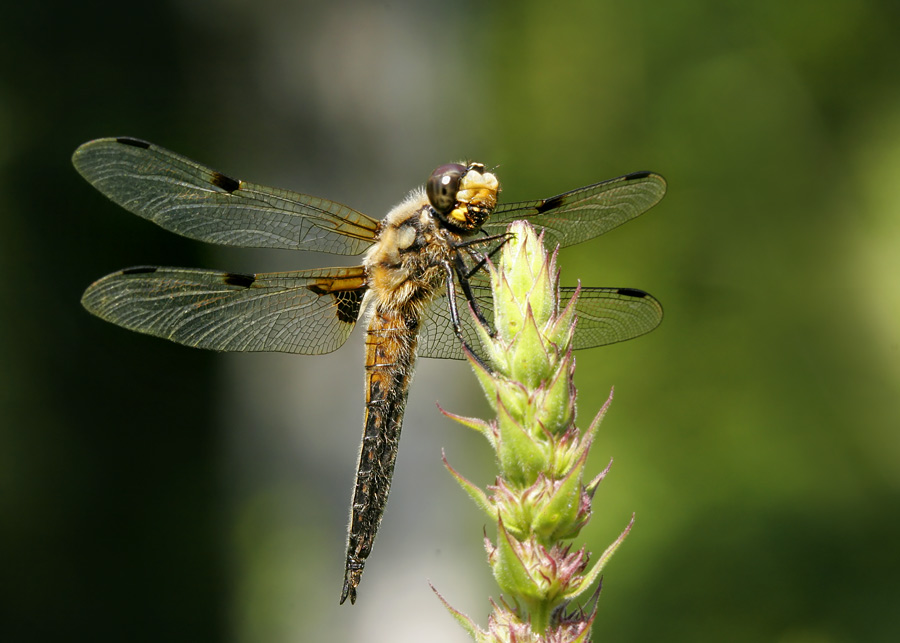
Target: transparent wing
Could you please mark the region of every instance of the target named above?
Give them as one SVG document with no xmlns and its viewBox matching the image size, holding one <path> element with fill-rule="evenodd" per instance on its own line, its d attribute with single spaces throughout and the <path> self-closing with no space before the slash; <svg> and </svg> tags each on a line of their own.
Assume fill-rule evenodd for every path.
<svg viewBox="0 0 900 643">
<path fill-rule="evenodd" d="M 453 359 L 465 359 L 460 341 L 454 330 L 447 296 L 445 292 L 431 303 L 420 330 L 419 339 L 418 355 L 423 357 Z M 461 328 L 467 344 L 484 360 L 488 360 L 482 349 L 473 318 L 469 311 L 467 300 L 460 295 L 457 300 Z M 473 287 L 473 293 L 488 320 L 492 322 L 493 318 L 491 288 Z"/>
<path fill-rule="evenodd" d="M 498 205 L 483 228 L 488 235 L 504 233 L 507 226 L 512 220 L 523 219 L 544 230 L 545 245 L 552 249 L 558 244 L 563 247 L 579 243 L 603 234 L 647 211 L 662 199 L 666 190 L 666 182 L 662 176 L 649 172 L 637 172 L 570 191 L 547 199 Z"/>
<path fill-rule="evenodd" d="M 104 195 L 131 212 L 151 221 L 170 231 L 198 240 L 230 246 L 278 248 L 318 251 L 343 255 L 358 255 L 371 245 L 378 221 L 343 205 L 323 199 L 234 179 L 160 147 L 137 139 L 121 137 L 94 140 L 79 147 L 73 155 L 73 163 L 81 175 Z"/>
<path fill-rule="evenodd" d="M 629 340 L 648 333 L 656 328 L 662 322 L 663 310 L 660 302 L 647 292 L 631 288 L 586 287 L 580 290 L 576 305 L 577 315 L 577 325 L 572 347 L 577 350 L 602 346 Z M 563 303 L 575 293 L 575 288 L 560 288 Z"/>
<path fill-rule="evenodd" d="M 270 351 L 309 354 L 323 354 L 335 350 L 345 342 L 357 319 L 365 289 L 363 267 L 322 269 L 252 275 L 199 269 L 151 267 L 134 267 L 110 274 L 91 285 L 84 293 L 82 303 L 88 311 L 108 321 L 128 329 L 164 338 L 188 346 L 225 351 Z"/>
<path fill-rule="evenodd" d="M 651 295 L 641 290 L 628 288 L 582 287 L 576 305 L 578 321 L 572 347 L 577 350 L 597 347 L 633 339 L 654 330 L 662 321 L 663 311 L 661 304 Z M 445 295 L 433 301 L 423 326 L 420 337 L 419 355 L 428 357 L 463 359 L 462 347 L 453 329 L 447 300 Z M 468 344 L 484 359 L 477 333 L 465 299 L 460 295 L 457 302 L 462 330 Z M 472 279 L 483 283 L 471 285 L 473 293 L 487 320 L 493 322 L 493 309 L 490 289 L 479 274 Z M 560 287 L 561 305 L 565 305 L 575 292 L 574 287 Z"/>
</svg>

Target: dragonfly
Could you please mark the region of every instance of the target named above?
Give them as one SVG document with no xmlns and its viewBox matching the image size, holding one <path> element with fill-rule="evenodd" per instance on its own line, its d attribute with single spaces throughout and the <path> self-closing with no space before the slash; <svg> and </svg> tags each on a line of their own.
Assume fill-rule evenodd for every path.
<svg viewBox="0 0 900 643">
<path fill-rule="evenodd" d="M 87 287 L 81 302 L 90 313 L 119 326 L 193 347 L 223 351 L 270 351 L 312 355 L 330 353 L 344 344 L 357 322 L 365 323 L 365 416 L 350 515 L 341 603 L 356 601 L 358 587 L 386 507 L 415 358 L 465 359 L 464 346 L 479 357 L 476 323 L 492 324 L 493 310 L 485 261 L 507 239 L 506 228 L 514 220 L 527 220 L 540 230 L 548 247 L 574 245 L 605 233 L 651 209 L 665 195 L 666 180 L 653 172 L 636 172 L 538 200 L 498 204 L 499 181 L 482 163 L 453 163 L 441 166 L 380 221 L 344 205 L 326 199 L 240 180 L 138 138 L 119 137 L 93 140 L 78 147 L 73 156 L 74 167 L 94 187 L 124 209 L 184 237 L 227 246 L 288 249 L 364 257 L 357 266 L 250 274 L 193 268 L 134 266 L 105 276 Z M 652 295 L 635 288 L 581 287 L 577 303 L 578 326 L 572 345 L 578 350 L 633 339 L 656 328 L 662 320 L 662 306 Z M 571 296 L 576 288 L 562 287 L 561 296 Z M 475 316 L 458 314 L 471 308 Z"/>
</svg>

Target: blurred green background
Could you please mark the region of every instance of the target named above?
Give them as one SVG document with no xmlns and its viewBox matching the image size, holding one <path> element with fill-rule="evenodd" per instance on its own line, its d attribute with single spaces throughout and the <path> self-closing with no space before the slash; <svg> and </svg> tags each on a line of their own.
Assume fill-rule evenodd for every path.
<svg viewBox="0 0 900 643">
<path fill-rule="evenodd" d="M 329 197 L 379 217 L 442 162 L 474 157 L 497 169 L 507 201 L 542 197 L 638 169 L 664 173 L 670 193 L 656 209 L 621 229 L 561 254 L 563 282 L 646 288 L 663 302 L 667 317 L 658 331 L 636 341 L 578 354 L 581 423 L 585 426 L 614 384 L 617 396 L 595 449 L 595 470 L 616 459 L 595 500 L 595 519 L 583 537 L 600 552 L 637 512 L 636 527 L 605 573 L 595 641 L 900 641 L 900 72 L 900 5 L 892 0 L 612 2 L 314 2 L 185 0 L 160 3 L 88 2 L 6 3 L 0 28 L 0 569 L 0 634 L 4 641 L 466 641 L 424 581 L 428 577 L 449 600 L 484 624 L 493 587 L 480 549 L 483 520 L 441 467 L 440 452 L 474 481 L 489 483 L 493 472 L 487 446 L 438 415 L 434 402 L 459 413 L 487 414 L 474 380 L 463 365 L 423 361 L 413 387 L 391 502 L 355 606 L 338 607 L 346 519 L 362 414 L 362 338 L 357 333 L 340 352 L 324 357 L 209 354 L 122 331 L 87 315 L 78 301 L 90 281 L 124 266 L 150 263 L 258 271 L 343 263 L 330 257 L 218 250 L 173 236 L 111 205 L 79 178 L 68 160 L 76 145 L 99 136 L 130 135 L 150 140 L 241 178 Z"/>
</svg>

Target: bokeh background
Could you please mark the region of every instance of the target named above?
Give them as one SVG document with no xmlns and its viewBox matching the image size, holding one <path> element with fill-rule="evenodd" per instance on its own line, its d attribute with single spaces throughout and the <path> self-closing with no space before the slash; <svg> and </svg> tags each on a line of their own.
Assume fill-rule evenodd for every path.
<svg viewBox="0 0 900 643">
<path fill-rule="evenodd" d="M 464 364 L 423 361 L 414 383 L 391 501 L 355 607 L 339 606 L 346 520 L 362 417 L 362 335 L 330 356 L 222 355 L 195 351 L 117 329 L 85 314 L 78 299 L 90 281 L 124 266 L 150 263 L 258 271 L 342 264 L 338 258 L 217 249 L 173 236 L 111 205 L 79 178 L 68 160 L 76 145 L 99 136 L 132 135 L 156 142 L 240 178 L 325 196 L 378 216 L 449 159 L 476 158 L 497 167 L 507 201 L 542 197 L 627 172 L 649 168 L 667 176 L 670 191 L 661 205 L 627 226 L 562 254 L 563 283 L 642 287 L 664 301 L 667 319 L 649 337 L 578 355 L 581 422 L 585 425 L 614 385 L 617 393 L 591 463 L 596 471 L 615 458 L 583 540 L 600 552 L 636 513 L 636 528 L 605 572 L 595 641 L 772 641 L 792 643 L 900 641 L 900 8 L 893 0 L 606 2 L 434 2 L 174 0 L 167 2 L 6 2 L 0 26 L 0 635 L 4 641 L 466 641 L 426 584 L 428 578 L 452 603 L 484 624 L 495 589 L 483 560 L 482 518 L 441 467 L 441 448 L 464 474 L 484 485 L 494 476 L 489 450 L 478 437 L 440 417 L 435 402 L 457 413 L 487 414 L 477 386 Z"/>
</svg>

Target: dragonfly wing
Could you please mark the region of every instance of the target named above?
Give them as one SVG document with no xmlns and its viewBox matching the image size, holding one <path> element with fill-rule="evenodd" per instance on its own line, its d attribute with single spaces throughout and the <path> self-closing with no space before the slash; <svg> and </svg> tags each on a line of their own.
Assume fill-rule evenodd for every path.
<svg viewBox="0 0 900 643">
<path fill-rule="evenodd" d="M 446 292 L 432 302 L 426 314 L 420 331 L 418 354 L 424 357 L 465 360 L 461 343 L 454 330 Z M 461 293 L 457 297 L 457 307 L 461 329 L 466 342 L 482 360 L 486 360 L 486 355 L 482 348 L 474 319 L 469 310 L 468 303 Z M 492 322 L 492 300 L 490 287 L 472 285 L 473 294 L 488 321 Z"/>
<path fill-rule="evenodd" d="M 335 350 L 343 344 L 355 325 L 366 288 L 363 267 L 323 269 L 253 275 L 198 269 L 152 267 L 134 267 L 111 274 L 90 285 L 81 301 L 88 311 L 106 320 L 128 329 L 160 337 L 189 346 L 224 351 L 269 351 L 310 354 L 323 354 Z"/>
<path fill-rule="evenodd" d="M 572 347 L 577 350 L 607 345 L 635 338 L 652 331 L 661 323 L 663 315 L 662 306 L 653 296 L 641 290 L 628 288 L 582 287 L 576 304 L 577 325 Z M 419 354 L 426 357 L 457 359 L 464 358 L 460 342 L 452 328 L 450 313 L 445 294 L 433 302 L 421 330 Z M 467 343 L 482 359 L 486 358 L 465 298 L 460 293 L 457 303 L 462 331 Z M 487 321 L 493 323 L 493 309 L 491 292 L 486 279 L 479 274 L 470 278 L 472 291 Z M 560 287 L 561 306 L 565 306 L 577 290 L 573 287 Z"/>
<path fill-rule="evenodd" d="M 637 172 L 567 192 L 547 199 L 498 205 L 483 229 L 490 235 L 503 233 L 511 221 L 521 218 L 544 230 L 545 244 L 552 249 L 557 244 L 562 247 L 582 242 L 603 234 L 638 216 L 652 207 L 662 199 L 666 190 L 666 183 L 663 177 L 651 172 Z"/>
<path fill-rule="evenodd" d="M 628 288 L 582 287 L 576 304 L 577 324 L 573 344 L 575 350 L 602 346 L 632 339 L 654 330 L 662 322 L 663 312 L 661 304 L 651 295 L 641 290 Z M 560 289 L 562 306 L 575 292 L 576 288 L 564 287 Z"/>
<path fill-rule="evenodd" d="M 103 194 L 122 207 L 175 233 L 198 240 L 230 246 L 277 248 L 318 251 L 344 255 L 358 255 L 371 245 L 378 221 L 348 207 L 328 200 L 235 179 L 158 146 L 136 139 L 121 137 L 94 140 L 79 147 L 73 155 L 73 163 L 81 175 Z"/>
</svg>

